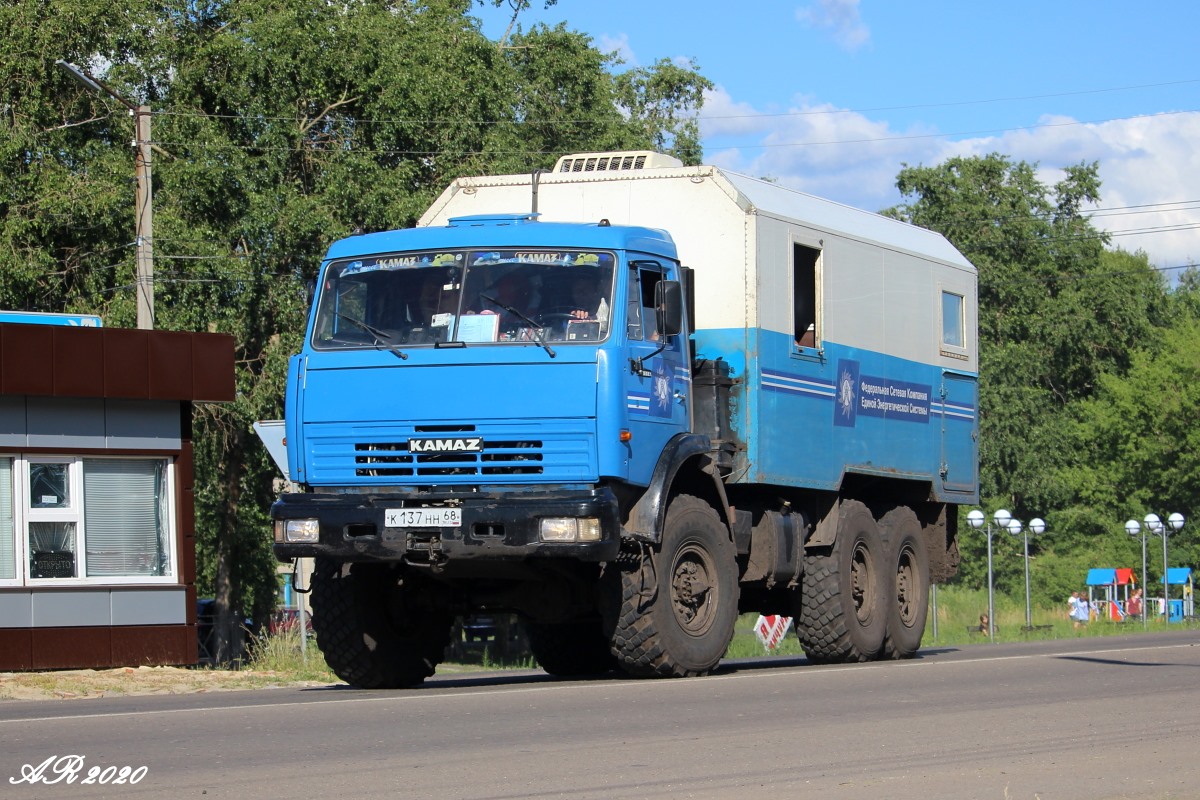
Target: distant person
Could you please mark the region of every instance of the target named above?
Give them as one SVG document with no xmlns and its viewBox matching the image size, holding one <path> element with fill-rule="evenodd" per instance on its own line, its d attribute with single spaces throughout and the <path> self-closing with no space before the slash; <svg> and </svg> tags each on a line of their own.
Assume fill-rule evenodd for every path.
<svg viewBox="0 0 1200 800">
<path fill-rule="evenodd" d="M 979 630 L 983 633 L 989 633 L 991 629 L 990 626 L 990 617 L 985 613 L 980 615 L 979 620 Z"/>
<path fill-rule="evenodd" d="M 1140 588 L 1134 590 L 1127 603 L 1126 611 L 1128 616 L 1132 616 L 1141 617 L 1144 609 L 1144 601 L 1142 595 L 1142 591 Z"/>
<path fill-rule="evenodd" d="M 1091 604 L 1087 596 L 1081 593 L 1077 592 L 1072 594 L 1078 598 L 1075 604 L 1075 609 L 1073 615 L 1074 627 L 1078 628 L 1086 625 L 1091 620 Z"/>
</svg>

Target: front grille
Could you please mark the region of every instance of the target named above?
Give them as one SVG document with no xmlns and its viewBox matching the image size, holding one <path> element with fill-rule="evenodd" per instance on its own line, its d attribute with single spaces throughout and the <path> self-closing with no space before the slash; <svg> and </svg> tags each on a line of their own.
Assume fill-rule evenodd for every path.
<svg viewBox="0 0 1200 800">
<path fill-rule="evenodd" d="M 534 423 L 522 421 L 446 424 L 415 422 L 407 424 L 373 425 L 317 424 L 306 427 L 306 482 L 315 485 L 389 486 L 442 484 L 569 483 L 598 479 L 597 446 L 594 418 L 573 419 L 541 419 Z M 482 440 L 481 450 L 409 449 L 410 439 L 444 439 L 458 440 Z"/>
<path fill-rule="evenodd" d="M 355 476 L 360 477 L 417 477 L 543 475 L 543 442 L 538 440 L 486 441 L 483 453 L 458 452 L 411 453 L 406 441 L 360 442 L 355 444 Z"/>
</svg>

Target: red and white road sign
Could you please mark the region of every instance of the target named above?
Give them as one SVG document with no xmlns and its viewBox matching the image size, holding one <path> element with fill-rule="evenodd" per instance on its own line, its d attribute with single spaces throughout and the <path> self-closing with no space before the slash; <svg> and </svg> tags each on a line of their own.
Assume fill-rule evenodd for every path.
<svg viewBox="0 0 1200 800">
<path fill-rule="evenodd" d="M 792 623 L 792 617 L 772 615 L 766 616 L 760 615 L 755 623 L 754 630 L 759 641 L 769 650 L 776 649 L 789 629 Z"/>
</svg>

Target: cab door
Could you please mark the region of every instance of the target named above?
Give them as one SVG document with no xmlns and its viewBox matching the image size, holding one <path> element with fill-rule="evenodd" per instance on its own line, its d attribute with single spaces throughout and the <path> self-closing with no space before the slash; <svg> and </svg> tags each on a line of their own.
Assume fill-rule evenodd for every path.
<svg viewBox="0 0 1200 800">
<path fill-rule="evenodd" d="M 626 338 L 628 343 L 629 363 L 625 371 L 626 416 L 631 437 L 629 478 L 633 483 L 648 484 L 659 455 L 668 441 L 676 434 L 690 429 L 691 378 L 684 335 L 661 336 L 657 330 L 654 302 L 656 287 L 661 280 L 678 279 L 676 264 L 658 259 L 632 260 L 627 271 Z"/>
</svg>

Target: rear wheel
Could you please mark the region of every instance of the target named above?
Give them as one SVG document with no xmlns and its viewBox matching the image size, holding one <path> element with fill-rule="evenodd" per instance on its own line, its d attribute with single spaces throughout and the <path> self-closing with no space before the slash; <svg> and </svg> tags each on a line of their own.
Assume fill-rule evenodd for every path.
<svg viewBox="0 0 1200 800">
<path fill-rule="evenodd" d="M 530 649 L 539 665 L 547 674 L 565 677 L 605 673 L 617 667 L 617 660 L 612 654 L 608 639 L 604 636 L 600 619 L 596 616 L 563 623 L 544 623 L 524 622 Z"/>
<path fill-rule="evenodd" d="M 621 668 L 638 676 L 678 677 L 700 675 L 711 671 L 722 658 L 732 637 L 737 616 L 738 592 L 735 552 L 730 536 L 715 510 L 703 500 L 689 495 L 679 495 L 672 500 L 666 516 L 661 546 L 657 551 L 627 552 L 615 565 L 610 590 L 614 607 L 605 622 L 612 631 L 612 648 Z"/>
<path fill-rule="evenodd" d="M 806 554 L 797 613 L 797 635 L 809 659 L 820 663 L 868 661 L 878 657 L 884 641 L 887 611 L 884 549 L 875 520 L 865 505 L 857 501 L 842 501 L 839 511 L 838 528 L 833 546 L 828 553 Z"/>
<path fill-rule="evenodd" d="M 891 510 L 879 523 L 887 554 L 889 593 L 888 621 L 883 653 L 887 658 L 911 658 L 919 649 L 925 627 L 928 609 L 929 583 L 928 559 L 920 524 L 914 512 L 905 506 Z"/>
<path fill-rule="evenodd" d="M 433 674 L 448 644 L 453 617 L 448 610 L 430 603 L 428 593 L 417 592 L 400 569 L 389 565 L 341 563 L 317 557 L 312 583 L 313 625 L 318 644 L 329 666 L 341 679 L 358 688 L 387 689 L 414 686 Z"/>
</svg>

